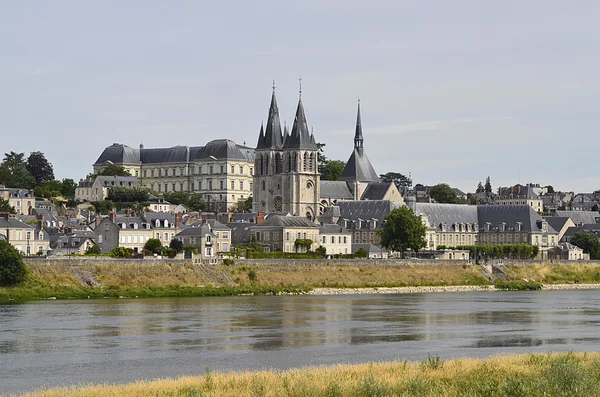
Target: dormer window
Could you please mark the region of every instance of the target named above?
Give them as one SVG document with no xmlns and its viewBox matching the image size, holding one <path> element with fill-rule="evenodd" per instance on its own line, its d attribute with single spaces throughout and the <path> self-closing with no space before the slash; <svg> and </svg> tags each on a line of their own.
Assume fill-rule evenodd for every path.
<svg viewBox="0 0 600 397">
<path fill-rule="evenodd" d="M 541 228 L 543 233 L 544 232 L 548 232 L 548 223 L 546 221 L 542 221 Z"/>
<path fill-rule="evenodd" d="M 167 228 L 169 227 L 169 223 L 168 220 L 165 220 L 164 223 L 164 227 Z"/>
<path fill-rule="evenodd" d="M 440 226 L 441 231 L 445 231 L 447 230 L 447 226 L 445 222 L 442 222 Z"/>
<path fill-rule="evenodd" d="M 500 231 L 503 232 L 505 231 L 506 227 L 506 223 L 504 222 L 503 221 L 500 225 Z"/>
<path fill-rule="evenodd" d="M 517 222 L 515 226 L 515 230 L 519 232 L 521 231 L 522 227 L 522 222 Z"/>
<path fill-rule="evenodd" d="M 132 223 L 133 229 L 138 229 L 138 224 L 137 223 L 133 223 L 133 225 Z"/>
<path fill-rule="evenodd" d="M 157 219 L 155 222 L 155 225 L 158 229 L 160 226 L 160 221 Z"/>
<path fill-rule="evenodd" d="M 485 227 L 485 231 L 488 232 L 490 231 L 491 225 L 489 222 L 486 222 Z"/>
</svg>

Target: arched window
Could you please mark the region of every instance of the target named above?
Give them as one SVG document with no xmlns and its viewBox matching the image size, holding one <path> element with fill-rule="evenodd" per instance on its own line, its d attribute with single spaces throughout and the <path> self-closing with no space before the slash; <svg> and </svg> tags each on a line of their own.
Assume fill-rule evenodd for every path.
<svg viewBox="0 0 600 397">
<path fill-rule="evenodd" d="M 309 171 L 313 171 L 314 167 L 314 153 L 311 152 L 309 156 Z"/>
<path fill-rule="evenodd" d="M 307 162 L 308 164 L 308 153 L 305 152 L 303 156 L 303 171 L 307 171 L 308 167 Z"/>
<path fill-rule="evenodd" d="M 262 154 L 260 157 L 260 175 L 263 175 L 264 173 L 264 160 Z"/>
<path fill-rule="evenodd" d="M 278 174 L 282 172 L 282 161 L 281 154 L 277 153 L 276 155 L 275 162 L 275 173 Z"/>
<path fill-rule="evenodd" d="M 292 170 L 292 155 L 290 152 L 288 155 L 288 172 L 291 172 Z"/>
<path fill-rule="evenodd" d="M 269 156 L 268 154 L 264 157 L 266 157 L 265 163 L 266 165 L 265 170 L 265 174 L 270 174 L 269 163 Z"/>
</svg>

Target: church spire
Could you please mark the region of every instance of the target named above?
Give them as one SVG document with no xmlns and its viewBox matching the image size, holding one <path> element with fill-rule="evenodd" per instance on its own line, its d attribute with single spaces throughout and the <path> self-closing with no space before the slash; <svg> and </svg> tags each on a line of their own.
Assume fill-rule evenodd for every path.
<svg viewBox="0 0 600 397">
<path fill-rule="evenodd" d="M 264 131 L 264 137 L 261 144 L 260 139 L 256 149 L 262 149 L 266 148 L 271 149 L 280 149 L 283 144 L 283 139 L 278 107 L 275 92 L 275 83 L 273 80 L 273 89 L 271 101 L 269 109 L 269 114 L 265 130 Z"/>
<path fill-rule="evenodd" d="M 301 98 L 300 97 L 294 121 L 290 135 L 286 137 L 283 147 L 289 149 L 303 149 L 316 150 L 318 149 L 314 140 L 314 136 L 312 139 L 308 128 L 303 105 Z"/>
<path fill-rule="evenodd" d="M 354 147 L 357 149 L 359 148 L 363 148 L 363 142 L 362 125 L 360 107 L 360 99 L 358 99 L 358 104 L 357 117 L 355 131 L 354 143 Z"/>
</svg>

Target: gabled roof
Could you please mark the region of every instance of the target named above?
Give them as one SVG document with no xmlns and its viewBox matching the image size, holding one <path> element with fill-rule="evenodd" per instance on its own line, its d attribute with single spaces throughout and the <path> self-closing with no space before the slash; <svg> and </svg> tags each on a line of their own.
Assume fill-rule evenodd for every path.
<svg viewBox="0 0 600 397">
<path fill-rule="evenodd" d="M 14 228 L 21 228 L 34 229 L 34 227 L 24 223 L 16 218 L 10 217 L 8 221 L 5 217 L 0 217 L 0 227 L 4 232 L 8 227 L 9 229 Z"/>
<path fill-rule="evenodd" d="M 499 194 L 500 198 L 519 198 L 538 199 L 539 197 L 532 187 L 527 186 L 515 185 L 517 186 L 506 187 L 500 188 Z"/>
<path fill-rule="evenodd" d="M 383 200 L 390 187 L 391 183 L 374 182 L 370 182 L 363 193 L 361 199 L 364 200 Z"/>
<path fill-rule="evenodd" d="M 242 245 L 249 244 L 251 240 L 251 227 L 255 224 L 249 223 L 228 223 L 227 225 L 231 230 L 231 245 Z"/>
<path fill-rule="evenodd" d="M 353 195 L 346 181 L 336 181 L 320 180 L 320 194 L 321 198 L 342 199 L 354 199 Z"/>
<path fill-rule="evenodd" d="M 530 205 L 482 205 L 477 206 L 480 229 L 488 222 L 491 226 L 491 230 L 497 230 L 500 224 L 505 223 L 507 231 L 514 230 L 517 223 L 521 222 L 521 231 L 526 232 L 541 232 L 541 224 L 544 220 Z M 557 233 L 550 224 L 548 226 L 548 233 Z"/>
<path fill-rule="evenodd" d="M 314 137 L 309 131 L 301 98 L 298 103 L 297 109 L 292 129 L 291 134 L 285 136 L 284 139 L 283 149 L 299 149 L 318 150 Z"/>
<path fill-rule="evenodd" d="M 357 253 L 355 252 L 362 248 L 366 250 L 369 254 L 374 253 L 380 254 L 383 250 L 381 248 L 369 243 L 366 244 L 354 243 L 351 245 L 351 249 L 352 253 Z"/>
<path fill-rule="evenodd" d="M 593 211 L 572 211 L 556 210 L 556 216 L 561 217 L 570 217 L 572 221 L 576 224 L 580 223 L 587 224 L 591 224 L 600 223 L 600 213 Z"/>
<path fill-rule="evenodd" d="M 209 226 L 205 224 L 200 225 L 202 226 L 190 226 L 185 228 L 175 235 L 177 236 L 175 237 L 194 236 L 203 236 L 207 234 L 214 235 L 211 231 Z"/>
<path fill-rule="evenodd" d="M 106 187 L 121 186 L 127 187 L 130 186 L 138 186 L 139 184 L 138 178 L 131 176 L 97 176 L 95 181 Z"/>
<path fill-rule="evenodd" d="M 319 230 L 320 234 L 351 234 L 351 232 L 337 224 L 324 224 L 319 227 Z"/>
<path fill-rule="evenodd" d="M 563 229 L 563 228 L 570 218 L 568 217 L 548 216 L 549 217 L 544 217 L 544 218 L 552 228 L 558 232 Z"/>
<path fill-rule="evenodd" d="M 347 163 L 338 180 L 345 181 L 355 181 L 364 182 L 379 181 L 379 178 L 365 152 L 363 148 L 355 148 L 352 153 Z"/>
</svg>

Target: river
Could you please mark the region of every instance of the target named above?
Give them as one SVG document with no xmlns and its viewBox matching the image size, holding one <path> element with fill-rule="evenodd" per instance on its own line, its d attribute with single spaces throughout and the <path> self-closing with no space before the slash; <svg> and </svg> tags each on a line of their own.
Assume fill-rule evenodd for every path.
<svg viewBox="0 0 600 397">
<path fill-rule="evenodd" d="M 203 374 L 207 368 L 214 371 L 273 368 L 284 369 L 299 366 L 398 360 L 423 360 L 430 354 L 444 358 L 461 357 L 483 357 L 493 354 L 556 351 L 592 351 L 598 348 L 600 337 L 600 290 L 571 291 L 445 293 L 390 295 L 288 296 L 100 300 L 82 301 L 45 301 L 0 306 L 0 392 L 5 394 L 30 391 L 40 387 L 103 382 L 124 383 L 136 380 Z"/>
</svg>

